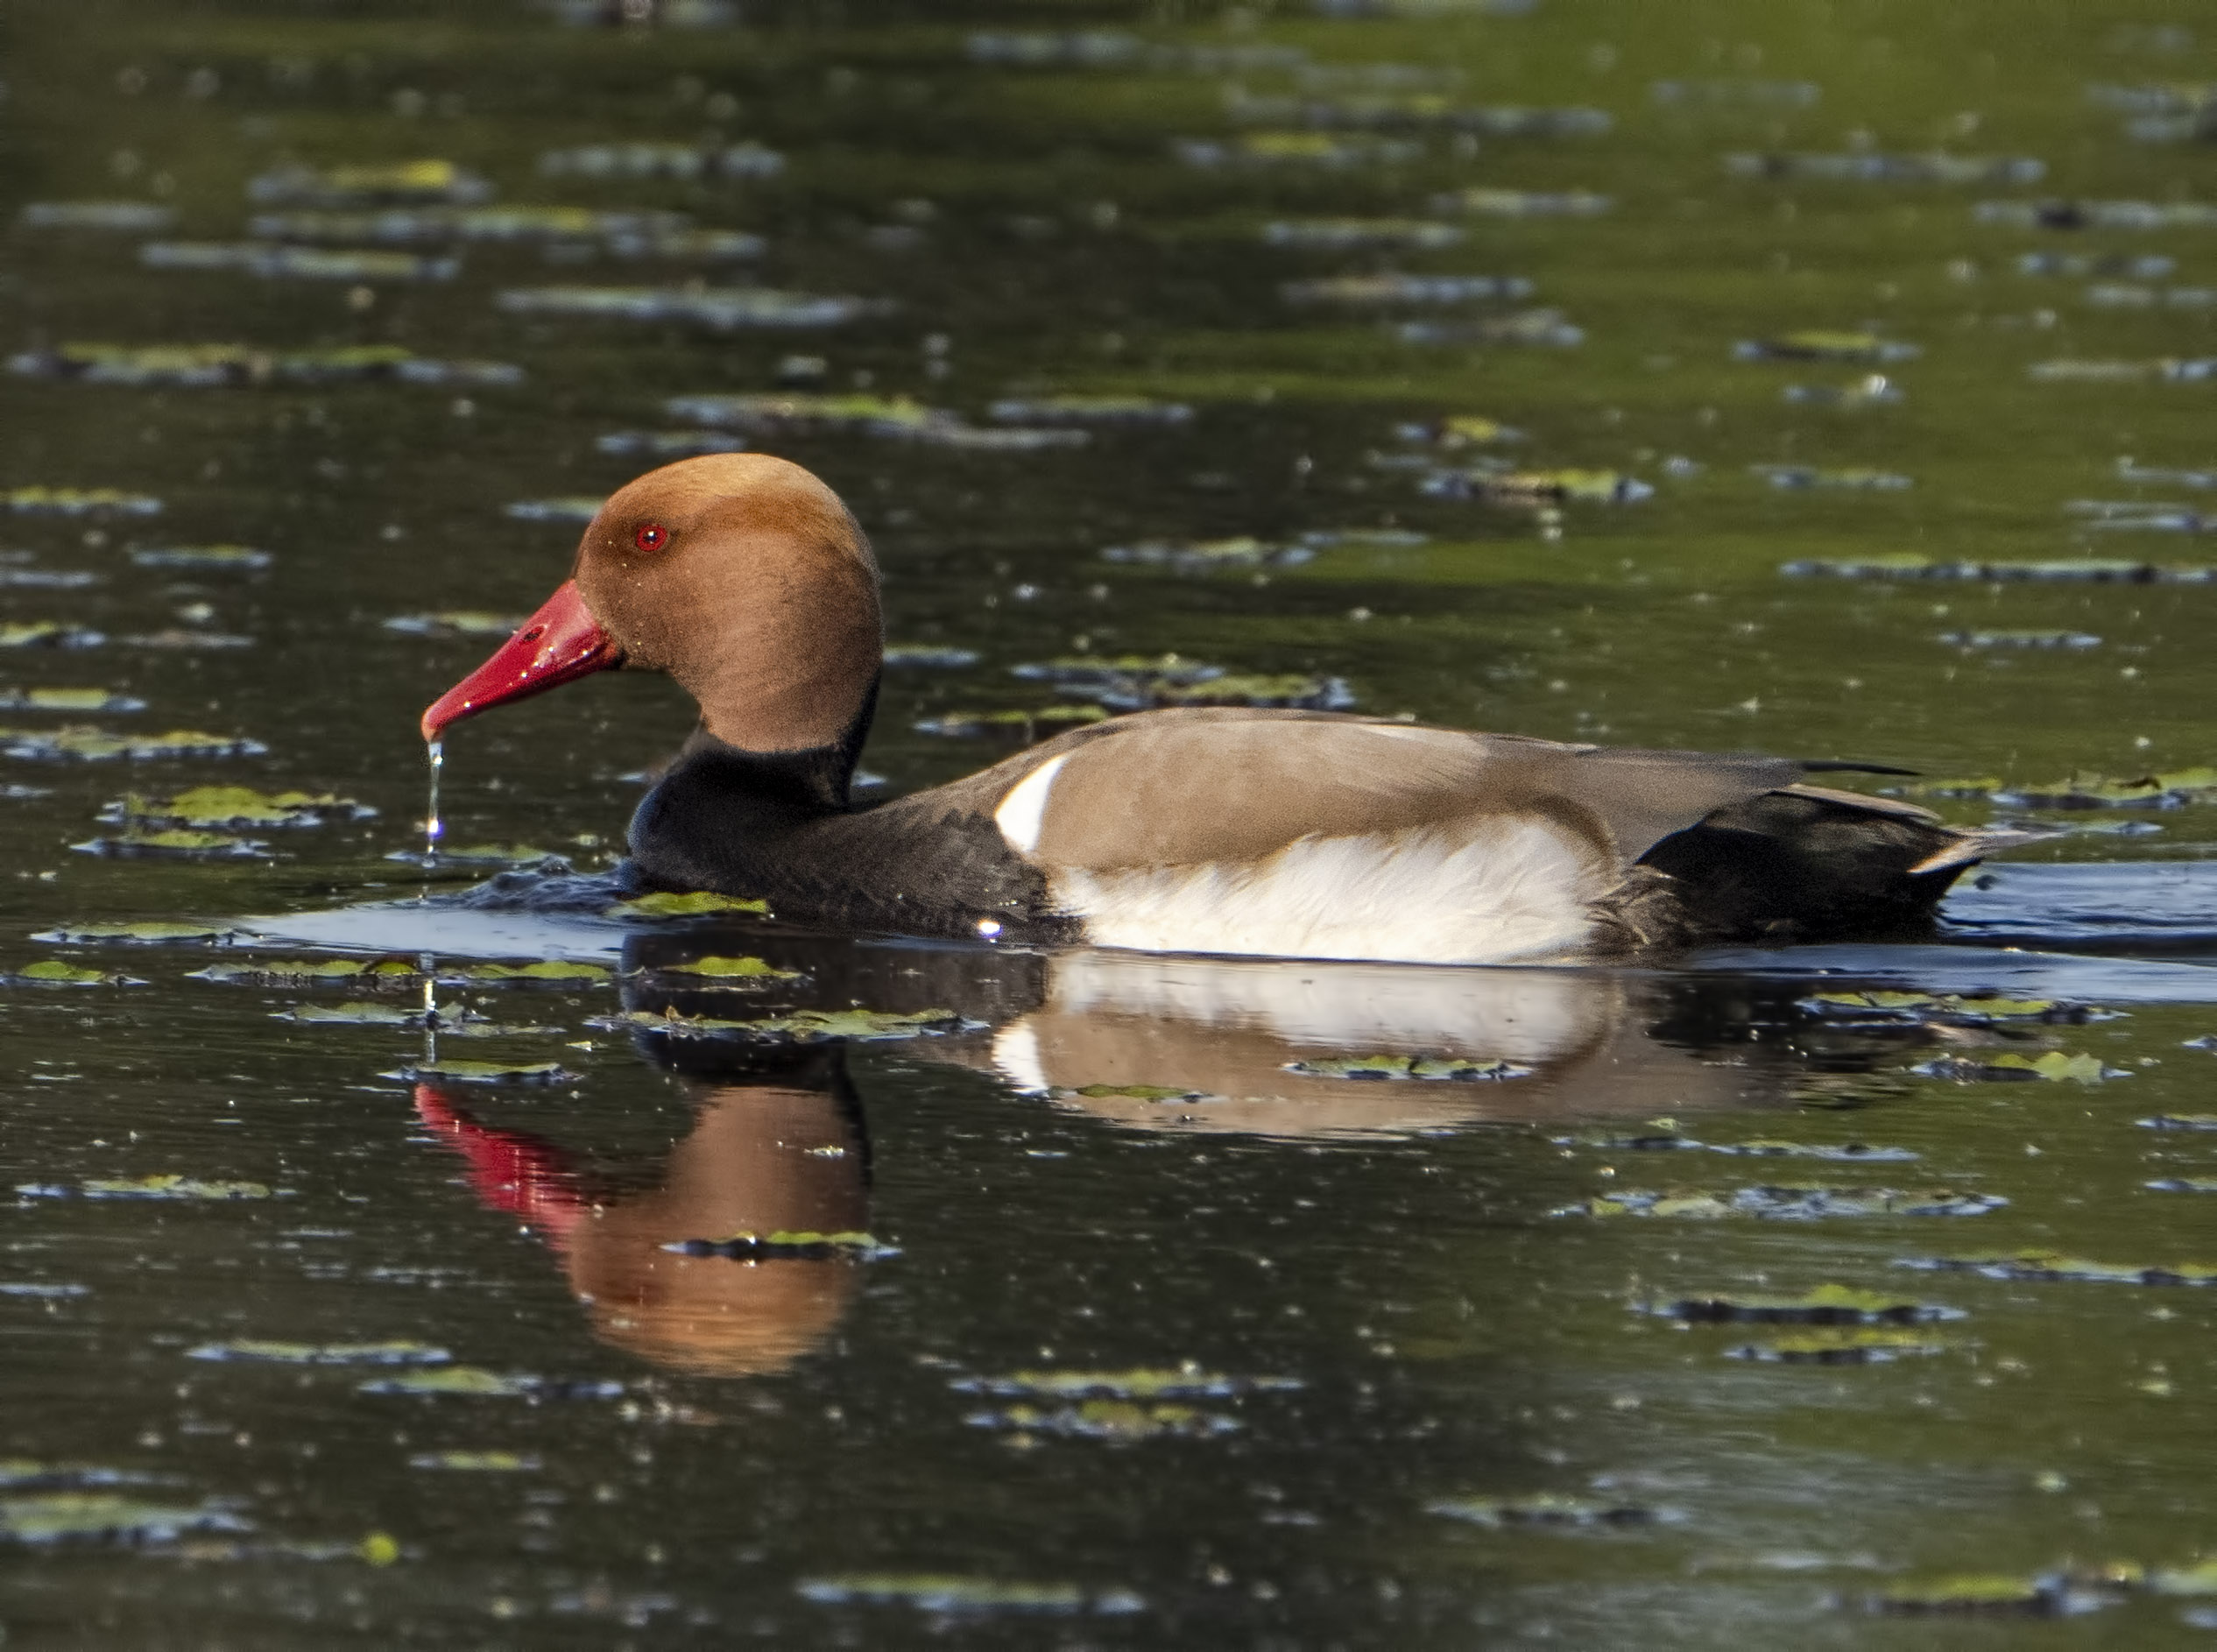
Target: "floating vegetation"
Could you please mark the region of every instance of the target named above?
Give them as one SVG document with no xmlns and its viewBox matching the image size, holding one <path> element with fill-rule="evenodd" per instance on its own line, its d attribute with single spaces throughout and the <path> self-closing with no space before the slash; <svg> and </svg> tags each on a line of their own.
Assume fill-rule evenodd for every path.
<svg viewBox="0 0 2217 1652">
<path fill-rule="evenodd" d="M 2164 1113 L 2135 1120 L 2140 1127 L 2170 1131 L 2217 1131 L 2217 1113 Z"/>
<path fill-rule="evenodd" d="M 1733 353 L 1738 359 L 1879 364 L 1913 359 L 1922 353 L 1919 346 L 1887 340 L 1868 333 L 1807 329 L 1735 344 Z"/>
<path fill-rule="evenodd" d="M 247 648 L 254 646 L 254 639 L 244 635 L 222 633 L 195 629 L 169 628 L 154 632 L 126 635 L 118 639 L 124 646 L 166 652 L 210 652 Z"/>
<path fill-rule="evenodd" d="M 2129 1070 L 2108 1067 L 2094 1055 L 2050 1051 L 2035 1057 L 2014 1052 L 1987 1057 L 1952 1055 L 1938 1057 L 1910 1068 L 1909 1071 L 1919 1077 L 1963 1082 L 2030 1081 L 2095 1083 L 2133 1076 Z"/>
<path fill-rule="evenodd" d="M 258 1201 L 278 1197 L 279 1191 L 262 1183 L 240 1180 L 211 1180 L 190 1177 L 179 1174 L 159 1174 L 128 1178 L 88 1179 L 74 1189 L 76 1196 L 93 1200 L 141 1200 L 198 1202 Z M 72 1190 L 61 1184 L 18 1184 L 14 1191 L 27 1198 L 62 1198 L 71 1197 Z"/>
<path fill-rule="evenodd" d="M 606 433 L 596 439 L 595 448 L 604 454 L 651 457 L 660 462 L 704 455 L 745 451 L 749 444 L 744 440 L 724 431 L 705 430 L 628 431 Z"/>
<path fill-rule="evenodd" d="M 887 309 L 886 303 L 853 297 L 830 296 L 757 287 L 615 287 L 559 286 L 505 290 L 498 295 L 498 307 L 512 314 L 695 323 L 722 330 L 743 328 L 805 328 L 841 325 Z"/>
<path fill-rule="evenodd" d="M 189 860 L 256 860 L 271 858 L 267 844 L 217 832 L 173 829 L 170 830 L 133 830 L 114 837 L 97 837 L 69 845 L 73 851 L 118 858 L 152 858 Z"/>
<path fill-rule="evenodd" d="M 286 1011 L 274 1013 L 272 1018 L 305 1025 L 377 1026 L 408 1027 L 422 1026 L 427 1019 L 422 1011 L 395 1005 L 354 1000 L 330 1006 L 297 1005 Z"/>
<path fill-rule="evenodd" d="M 1477 499 L 1491 504 L 1529 508 L 1571 503 L 1620 504 L 1635 503 L 1654 496 L 1654 487 L 1635 478 L 1611 470 L 1564 469 L 1536 471 L 1455 470 L 1432 471 L 1423 479 L 1422 489 L 1429 496 L 1455 499 Z"/>
<path fill-rule="evenodd" d="M 92 1492 L 56 1492 L 35 1496 L 0 1498 L 0 1542 L 39 1547 L 73 1543 L 168 1543 L 193 1533 L 242 1532 L 251 1528 L 247 1521 L 225 1510 L 208 1505 L 167 1506 L 138 1500 L 116 1493 Z"/>
<path fill-rule="evenodd" d="M 1857 559 L 1813 559 L 1782 563 L 1779 572 L 1785 576 L 1885 581 L 2012 582 L 2079 583 L 2199 584 L 2217 582 L 2217 568 L 2207 565 L 2164 565 L 2134 560 L 2080 558 L 2023 561 L 1944 561 L 1910 554 L 1882 554 Z"/>
<path fill-rule="evenodd" d="M 721 1239 L 690 1239 L 662 1245 L 664 1251 L 695 1257 L 714 1257 L 748 1261 L 786 1260 L 873 1260 L 898 1254 L 898 1249 L 884 1245 L 872 1235 L 860 1231 L 825 1232 L 805 1230 L 779 1230 L 767 1232 L 743 1232 Z"/>
<path fill-rule="evenodd" d="M 72 726 L 52 731 L 16 730 L 0 732 L 0 755 L 27 759 L 103 761 L 108 760 L 151 760 L 181 758 L 220 758 L 266 755 L 268 748 L 258 740 L 188 731 L 172 731 L 159 735 L 124 736 L 90 727 Z"/>
<path fill-rule="evenodd" d="M 1550 1214 L 1693 1219 L 1716 1219 L 1745 1216 L 1766 1219 L 1809 1220 L 1850 1217 L 1960 1217 L 1982 1215 L 2009 1204 L 2006 1198 L 1945 1188 L 1917 1190 L 1842 1188 L 1776 1184 L 1718 1191 L 1616 1190 L 1557 1210 Z"/>
<path fill-rule="evenodd" d="M 361 1393 L 381 1395 L 450 1396 L 491 1398 L 530 1398 L 537 1395 L 544 1385 L 542 1380 L 533 1376 L 502 1374 L 477 1366 L 448 1365 L 391 1378 L 375 1379 L 359 1385 Z"/>
<path fill-rule="evenodd" d="M 2108 1603 L 2105 1598 L 2073 1589 L 2065 1578 L 2051 1576 L 2020 1577 L 2001 1574 L 1958 1574 L 1896 1585 L 1870 1598 L 1871 1609 L 1890 1615 L 2047 1617 L 2072 1616 Z"/>
<path fill-rule="evenodd" d="M 935 427 L 959 424 L 955 414 L 900 397 L 890 398 L 863 394 L 820 394 L 800 392 L 681 396 L 670 399 L 663 405 L 669 416 L 761 434 L 856 434 L 877 436 L 914 437 Z"/>
<path fill-rule="evenodd" d="M 2044 161 L 2027 157 L 1953 155 L 1944 152 L 1912 153 L 1856 151 L 1843 152 L 1733 152 L 1723 157 L 1726 171 L 1736 177 L 1893 183 L 1988 184 L 2028 184 L 2039 182 L 2047 173 Z"/>
<path fill-rule="evenodd" d="M 232 926 L 175 921 L 132 921 L 65 925 L 35 934 L 32 939 L 52 943 L 81 944 L 166 944 L 181 943 L 224 944 L 251 938 L 250 932 Z"/>
<path fill-rule="evenodd" d="M 1158 656 L 1130 655 L 1107 657 L 1096 655 L 1064 656 L 1043 661 L 1025 662 L 1011 667 L 1011 674 L 1023 680 L 1050 683 L 1067 689 L 1085 690 L 1105 688 L 1137 681 L 1153 684 L 1193 684 L 1225 676 L 1225 668 L 1202 661 L 1188 660 L 1173 653 Z"/>
<path fill-rule="evenodd" d="M 699 892 L 654 892 L 619 902 L 604 910 L 603 917 L 637 921 L 667 921 L 701 916 L 725 914 L 769 915 L 767 902 L 759 899 L 741 898 L 703 891 Z"/>
<path fill-rule="evenodd" d="M 521 627 L 525 617 L 475 611 L 437 611 L 429 612 L 391 617 L 381 622 L 385 629 L 407 635 L 442 639 L 505 638 Z"/>
<path fill-rule="evenodd" d="M 27 203 L 18 210 L 16 222 L 18 227 L 109 231 L 129 234 L 157 233 L 170 227 L 177 215 L 172 208 L 153 203 L 123 201 L 80 201 Z"/>
<path fill-rule="evenodd" d="M 1406 321 L 1394 326 L 1394 335 L 1405 344 L 1437 346 L 1486 344 L 1514 344 L 1564 348 L 1577 347 L 1585 341 L 1584 330 L 1568 322 L 1559 309 L 1538 308 L 1478 320 L 1447 321 Z"/>
<path fill-rule="evenodd" d="M 82 489 L 25 486 L 0 490 L 0 512 L 25 516 L 54 516 L 68 518 L 108 515 L 145 517 L 160 514 L 163 502 L 153 497 L 104 488 Z"/>
<path fill-rule="evenodd" d="M 1546 1493 L 1520 1496 L 1484 1496 L 1438 1500 L 1426 1505 L 1427 1512 L 1489 1528 L 1585 1529 L 1652 1524 L 1679 1518 L 1673 1511 L 1618 1500 Z"/>
<path fill-rule="evenodd" d="M 1191 422 L 1195 411 L 1190 405 L 1133 396 L 1063 394 L 997 399 L 989 406 L 988 417 L 998 423 L 1013 424 L 1099 426 L 1180 426 Z"/>
<path fill-rule="evenodd" d="M 2119 384 L 2156 380 L 2165 382 L 2201 382 L 2217 376 L 2217 357 L 2181 358 L 2167 357 L 2151 359 L 2115 359 L 2058 358 L 2030 364 L 2028 373 L 2037 382 Z"/>
<path fill-rule="evenodd" d="M 1972 650 L 2022 649 L 2079 651 L 2100 646 L 2103 639 L 2091 633 L 2059 629 L 2018 629 L 1963 631 L 1939 633 L 1937 639 L 1948 645 Z"/>
<path fill-rule="evenodd" d="M 0 710 L 98 714 L 128 714 L 145 710 L 146 702 L 131 695 L 101 688 L 39 688 L 0 689 Z"/>
<path fill-rule="evenodd" d="M 1906 491 L 1914 485 L 1912 478 L 1897 473 L 1858 467 L 1824 467 L 1789 464 L 1759 464 L 1749 467 L 1752 472 L 1767 479 L 1773 487 L 1785 491 L 1825 490 L 1830 491 Z"/>
<path fill-rule="evenodd" d="M 577 145 L 542 152 L 537 168 L 543 176 L 630 180 L 657 179 L 688 180 L 710 177 L 745 179 L 774 177 L 785 170 L 785 158 L 773 149 L 752 142 L 721 147 L 636 142 Z"/>
<path fill-rule="evenodd" d="M 686 1016 L 671 1012 L 635 1011 L 595 1020 L 594 1026 L 675 1037 L 730 1038 L 759 1042 L 807 1044 L 832 1041 L 879 1041 L 940 1035 L 975 1029 L 978 1025 L 950 1010 L 933 1009 L 910 1013 L 880 1012 L 858 1008 L 844 1010 L 800 1010 L 781 1017 L 740 1020 Z"/>
<path fill-rule="evenodd" d="M 433 203 L 468 204 L 490 200 L 494 192 L 487 180 L 448 160 L 427 159 L 388 165 L 342 165 L 321 169 L 301 165 L 283 166 L 257 175 L 247 185 L 248 198 L 259 204 L 293 204 L 319 207 Z"/>
<path fill-rule="evenodd" d="M 1133 1401 L 1236 1397 L 1251 1394 L 1297 1391 L 1305 1385 L 1298 1379 L 1274 1375 L 1251 1377 L 1213 1373 L 1190 1361 L 1175 1367 L 1142 1367 L 1119 1371 L 1028 1369 L 998 1376 L 971 1376 L 954 1380 L 950 1386 L 957 1392 L 1006 1397 L 1028 1396 L 1070 1400 L 1098 1397 Z"/>
<path fill-rule="evenodd" d="M 2217 1265 L 2191 1263 L 2149 1266 L 2104 1263 L 2051 1250 L 2030 1248 L 2024 1250 L 1904 1260 L 1902 1266 L 1932 1271 L 1967 1272 L 1998 1280 L 2029 1281 L 2106 1282 L 2157 1286 L 2206 1286 L 2217 1282 Z"/>
<path fill-rule="evenodd" d="M 673 229 L 650 234 L 611 235 L 597 242 L 548 242 L 545 251 L 551 262 L 581 262 L 602 253 L 618 258 L 721 260 L 747 260 L 761 257 L 768 246 L 762 237 L 743 231 L 699 229 Z"/>
<path fill-rule="evenodd" d="M 512 502 L 504 507 L 503 514 L 512 519 L 576 525 L 589 524 L 596 518 L 604 501 L 600 496 L 567 496 Z"/>
<path fill-rule="evenodd" d="M 698 978 L 704 984 L 717 985 L 787 983 L 807 979 L 803 972 L 780 968 L 756 956 L 709 956 L 681 963 L 654 966 L 650 972 L 659 976 L 682 976 Z"/>
<path fill-rule="evenodd" d="M 920 644 L 889 644 L 883 650 L 882 662 L 887 669 L 962 669 L 977 664 L 981 657 L 977 651 L 960 647 Z"/>
<path fill-rule="evenodd" d="M 414 1340 L 321 1344 L 280 1340 L 245 1338 L 202 1344 L 187 1351 L 185 1357 L 198 1360 L 229 1363 L 266 1363 L 304 1366 L 430 1366 L 448 1363 L 452 1356 L 444 1349 Z"/>
<path fill-rule="evenodd" d="M 74 965 L 60 960 L 50 959 L 37 961 L 13 971 L 0 971 L 0 985 L 64 987 L 142 986 L 148 983 L 117 972 Z"/>
<path fill-rule="evenodd" d="M 1612 197 L 1584 191 L 1531 191 L 1490 187 L 1471 187 L 1433 198 L 1433 209 L 1479 215 L 1523 218 L 1598 216 L 1613 210 L 1615 203 Z"/>
<path fill-rule="evenodd" d="M 688 232 L 693 222 L 686 214 L 661 211 L 600 211 L 575 207 L 513 206 L 470 208 L 434 208 L 370 213 L 307 212 L 257 215 L 250 221 L 249 232 L 259 239 L 342 244 L 397 245 L 454 243 L 599 243 L 611 245 L 630 241 L 653 242 Z"/>
<path fill-rule="evenodd" d="M 134 567 L 207 572 L 258 571 L 272 566 L 275 559 L 268 551 L 235 545 L 133 547 L 127 554 Z"/>
<path fill-rule="evenodd" d="M 470 1472 L 517 1472 L 538 1471 L 542 1463 L 537 1454 L 501 1451 L 451 1450 L 413 1454 L 408 1460 L 410 1468 L 428 1471 Z"/>
<path fill-rule="evenodd" d="M 489 387 L 512 385 L 523 380 L 520 368 L 497 362 L 426 358 L 397 345 L 363 345 L 282 352 L 230 343 L 138 346 L 77 342 L 18 354 L 8 360 L 10 370 L 20 375 L 88 384 L 144 388 L 201 388 L 259 385 L 388 382 L 437 387 Z"/>
<path fill-rule="evenodd" d="M 613 980 L 612 971 L 605 965 L 584 961 L 548 959 L 523 964 L 490 963 L 469 964 L 450 964 L 438 966 L 437 978 L 441 985 L 461 986 L 576 986 L 604 985 Z"/>
<path fill-rule="evenodd" d="M 2050 999 L 2013 999 L 1880 989 L 1820 992 L 1797 1001 L 1796 1008 L 1829 1020 L 1859 1024 L 1990 1026 L 2014 1023 L 2076 1024 L 2116 1019 L 2119 1013 L 2079 1002 Z"/>
<path fill-rule="evenodd" d="M 1980 201 L 1974 206 L 1973 215 L 1976 222 L 2013 228 L 2066 229 L 2102 229 L 2142 230 L 2217 228 L 2217 206 L 2187 201 L 2157 202 L 2127 199 L 2081 200 L 2050 199 L 2032 201 L 2008 200 Z"/>
<path fill-rule="evenodd" d="M 913 725 L 917 732 L 950 738 L 976 738 L 995 734 L 1020 736 L 1027 744 L 1035 739 L 1039 730 L 1103 721 L 1109 714 L 1097 705 L 1057 704 L 1037 708 L 979 711 L 959 711 L 919 721 Z"/>
<path fill-rule="evenodd" d="M 1960 1318 L 1960 1310 L 1854 1287 L 1823 1284 L 1798 1295 L 1765 1293 L 1736 1293 L 1687 1297 L 1647 1304 L 1646 1311 L 1694 1323 L 1771 1324 L 1830 1326 L 1912 1325 Z"/>
<path fill-rule="evenodd" d="M 1265 225 L 1260 237 L 1267 245 L 1306 251 L 1349 251 L 1382 249 L 1437 250 L 1459 244 L 1465 234 L 1459 227 L 1428 220 L 1380 218 L 1321 218 L 1275 221 Z"/>
<path fill-rule="evenodd" d="M 102 632 L 59 621 L 0 621 L 0 648 L 33 648 L 81 649 L 101 646 L 107 639 Z"/>
<path fill-rule="evenodd" d="M 1197 541 L 1147 541 L 1105 548 L 1099 554 L 1106 561 L 1170 568 L 1180 573 L 1207 572 L 1227 568 L 1296 566 L 1314 559 L 1316 548 L 1308 544 L 1274 545 L 1246 535 L 1225 539 Z"/>
<path fill-rule="evenodd" d="M 1552 1138 L 1558 1145 L 1585 1147 L 1610 1151 L 1705 1151 L 1733 1156 L 1803 1159 L 1837 1162 L 1910 1162 L 1922 1155 L 1906 1148 L 1870 1146 L 1863 1143 L 1823 1144 L 1760 1138 L 1733 1143 L 1708 1143 L 1677 1133 L 1675 1130 L 1662 1130 L 1651 1134 L 1583 1139 L 1569 1137 Z"/>
<path fill-rule="evenodd" d="M 356 282 L 451 280 L 462 268 L 457 259 L 385 251 L 334 251 L 270 243 L 211 243 L 155 242 L 143 244 L 138 253 L 141 264 L 152 269 L 244 273 L 265 279 L 335 279 Z"/>
<path fill-rule="evenodd" d="M 1126 1590 L 1108 1590 L 1091 1593 L 1076 1585 L 1037 1583 L 943 1574 L 854 1573 L 806 1579 L 794 1585 L 799 1595 L 815 1604 L 827 1606 L 902 1606 L 937 1616 L 954 1617 L 1013 1613 L 1027 1613 L 1124 1615 L 1144 1610 L 1144 1601 Z"/>
<path fill-rule="evenodd" d="M 427 979 L 415 962 L 395 957 L 377 959 L 339 958 L 320 959 L 258 959 L 213 964 L 188 974 L 186 978 L 233 985 L 294 988 L 331 985 L 365 988 L 411 989 L 421 986 Z"/>
<path fill-rule="evenodd" d="M 105 576 L 86 570 L 0 568 L 0 589 L 82 589 L 105 582 Z"/>
<path fill-rule="evenodd" d="M 1905 1358 L 1930 1356 L 1947 1352 L 1949 1345 L 1912 1331 L 1877 1328 L 1819 1329 L 1725 1350 L 1726 1357 L 1766 1363 L 1832 1366 L 1860 1366 L 1891 1363 Z"/>
<path fill-rule="evenodd" d="M 554 1062 L 513 1063 L 469 1060 L 443 1060 L 412 1064 L 381 1073 L 380 1077 L 408 1083 L 444 1083 L 491 1085 L 553 1086 L 575 1084 L 581 1077 Z"/>
<path fill-rule="evenodd" d="M 1408 163 L 1422 159 L 1424 148 L 1420 143 L 1362 135 L 1337 136 L 1320 131 L 1270 131 L 1248 133 L 1224 139 L 1176 139 L 1172 152 L 1187 165 L 1204 169 L 1307 166 L 1332 170 Z"/>
<path fill-rule="evenodd" d="M 351 822 L 374 817 L 378 811 L 353 799 L 334 794 L 296 791 L 265 793 L 243 787 L 198 787 L 162 797 L 132 793 L 103 807 L 99 817 L 102 821 L 213 830 L 233 830 L 316 826 L 335 822 Z"/>
<path fill-rule="evenodd" d="M 1500 1082 L 1533 1076 L 1537 1070 L 1531 1066 L 1501 1059 L 1443 1057 L 1392 1054 L 1332 1058 L 1310 1058 L 1285 1063 L 1282 1070 L 1303 1076 L 1335 1079 L 1483 1083 Z"/>
<path fill-rule="evenodd" d="M 1234 706 L 1341 710 L 1353 707 L 1357 699 L 1344 679 L 1296 674 L 1216 674 L 1197 681 L 1180 682 L 1143 679 L 1124 680 L 1093 687 L 1064 690 L 1117 710 L 1186 706 Z"/>
<path fill-rule="evenodd" d="M 1127 1444 L 1153 1439 L 1208 1439 L 1239 1431 L 1242 1425 L 1235 1418 L 1177 1402 L 1148 1403 L 1120 1399 L 1091 1399 L 1068 1405 L 1047 1407 L 1020 1402 L 1000 1408 L 972 1412 L 963 1419 L 969 1425 L 1034 1437 L 1041 1435 Z"/>
<path fill-rule="evenodd" d="M 1289 303 L 1380 307 L 1405 305 L 1451 305 L 1486 300 L 1517 300 L 1530 295 L 1534 284 L 1522 278 L 1380 273 L 1285 282 L 1279 290 Z"/>
<path fill-rule="evenodd" d="M 2008 807 L 2058 809 L 2086 809 L 2126 808 L 2174 808 L 2217 799 L 2217 769 L 2206 766 L 2115 780 L 2097 774 L 2080 774 L 2045 785 L 1996 789 L 1993 800 Z"/>
</svg>

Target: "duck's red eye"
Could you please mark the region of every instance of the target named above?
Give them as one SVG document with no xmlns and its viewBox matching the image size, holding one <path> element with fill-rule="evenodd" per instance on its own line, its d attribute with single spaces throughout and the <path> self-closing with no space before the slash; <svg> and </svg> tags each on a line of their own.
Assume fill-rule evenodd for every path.
<svg viewBox="0 0 2217 1652">
<path fill-rule="evenodd" d="M 657 552 L 666 547 L 670 537 L 667 530 L 659 524 L 648 523 L 637 527 L 634 536 L 634 543 L 638 550 L 644 553 Z"/>
</svg>

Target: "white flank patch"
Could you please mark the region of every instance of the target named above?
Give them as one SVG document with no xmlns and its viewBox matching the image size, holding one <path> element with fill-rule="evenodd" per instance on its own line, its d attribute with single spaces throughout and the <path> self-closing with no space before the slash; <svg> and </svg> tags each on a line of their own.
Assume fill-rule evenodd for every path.
<svg viewBox="0 0 2217 1652">
<path fill-rule="evenodd" d="M 1044 815 L 1053 784 L 1070 755 L 1066 752 L 1038 766 L 1008 791 L 995 812 L 994 819 L 1006 841 L 1020 853 L 1028 854 L 1036 847 L 1042 831 Z"/>
<path fill-rule="evenodd" d="M 1051 880 L 1059 907 L 1084 920 L 1087 939 L 1097 945 L 1144 950 L 1467 964 L 1510 963 L 1558 957 L 1583 946 L 1592 928 L 1588 903 L 1604 892 L 1604 878 L 1591 852 L 1543 819 L 1512 816 L 1464 826 L 1393 835 L 1302 839 L 1261 860 L 1107 872 L 1055 869 Z"/>
</svg>

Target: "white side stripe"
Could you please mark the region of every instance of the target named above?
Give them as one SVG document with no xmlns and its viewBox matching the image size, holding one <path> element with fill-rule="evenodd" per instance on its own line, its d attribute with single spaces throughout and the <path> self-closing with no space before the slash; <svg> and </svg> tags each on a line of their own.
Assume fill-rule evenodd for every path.
<svg viewBox="0 0 2217 1652">
<path fill-rule="evenodd" d="M 1019 852 L 1027 854 L 1036 848 L 1041 837 L 1049 793 L 1061 767 L 1070 759 L 1067 752 L 1040 766 L 1008 791 L 994 815 L 995 822 L 1009 844 Z"/>
</svg>

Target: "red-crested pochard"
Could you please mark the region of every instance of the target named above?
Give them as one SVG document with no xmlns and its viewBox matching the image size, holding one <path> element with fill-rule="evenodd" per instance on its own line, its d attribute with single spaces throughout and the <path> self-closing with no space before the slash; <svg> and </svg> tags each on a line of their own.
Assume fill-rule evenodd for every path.
<svg viewBox="0 0 2217 1652">
<path fill-rule="evenodd" d="M 1810 771 L 1854 766 L 1738 755 L 1603 748 L 1317 712 L 1211 708 L 1140 711 L 1060 734 L 965 780 L 872 806 L 850 802 L 849 785 L 874 710 L 883 653 L 878 569 L 861 529 L 831 490 L 802 467 L 765 455 L 691 458 L 647 473 L 609 498 L 582 537 L 571 578 L 487 661 L 423 714 L 427 740 L 462 718 L 605 668 L 665 670 L 700 703 L 702 726 L 637 809 L 628 833 L 633 862 L 653 885 L 766 898 L 780 916 L 843 927 L 1186 952 L 1468 964 L 1607 957 L 1712 942 L 1870 937 L 1917 933 L 1958 874 L 2013 835 L 1959 831 L 1914 805 L 1797 783 Z"/>
</svg>

